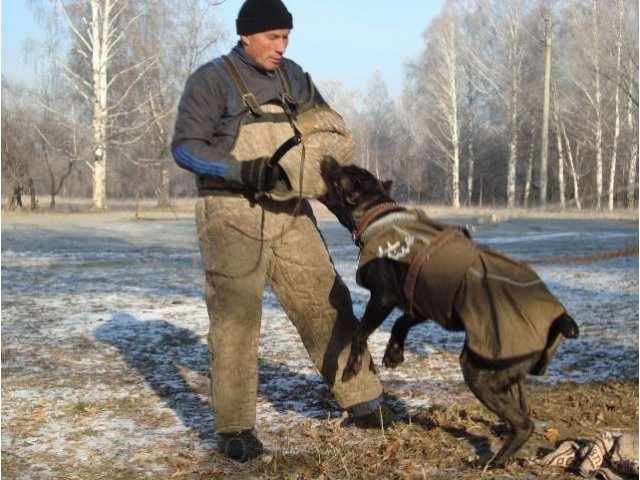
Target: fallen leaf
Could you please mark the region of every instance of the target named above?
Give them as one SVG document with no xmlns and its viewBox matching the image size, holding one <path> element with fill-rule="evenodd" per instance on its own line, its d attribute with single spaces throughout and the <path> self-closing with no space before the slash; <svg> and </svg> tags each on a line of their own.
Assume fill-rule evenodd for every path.
<svg viewBox="0 0 640 480">
<path fill-rule="evenodd" d="M 560 435 L 559 431 L 557 429 L 553 428 L 549 428 L 545 430 L 544 438 L 550 442 L 555 443 L 558 439 Z"/>
</svg>

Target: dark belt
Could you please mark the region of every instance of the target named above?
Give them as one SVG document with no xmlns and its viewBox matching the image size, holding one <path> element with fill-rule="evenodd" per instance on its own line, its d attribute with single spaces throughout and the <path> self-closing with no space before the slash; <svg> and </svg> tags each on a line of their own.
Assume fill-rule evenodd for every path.
<svg viewBox="0 0 640 480">
<path fill-rule="evenodd" d="M 408 272 L 406 276 L 403 291 L 408 305 L 407 314 L 412 317 L 414 316 L 414 299 L 417 281 L 422 265 L 453 236 L 461 232 L 457 227 L 447 227 L 436 236 L 432 242 L 426 249 L 419 252 L 414 256 L 409 266 Z"/>
</svg>

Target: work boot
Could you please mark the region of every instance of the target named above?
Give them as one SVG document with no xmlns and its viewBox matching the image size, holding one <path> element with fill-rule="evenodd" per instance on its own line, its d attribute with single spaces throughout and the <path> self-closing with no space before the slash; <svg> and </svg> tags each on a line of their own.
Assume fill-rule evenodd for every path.
<svg viewBox="0 0 640 480">
<path fill-rule="evenodd" d="M 251 459 L 256 457 L 264 452 L 263 445 L 254 434 L 253 430 L 245 430 L 239 432 L 219 433 L 217 436 L 218 448 L 221 453 L 238 462 L 243 463 Z"/>
<path fill-rule="evenodd" d="M 364 429 L 379 429 L 384 428 L 385 430 L 389 428 L 398 421 L 398 418 L 386 403 L 381 403 L 368 413 L 356 414 L 350 414 L 344 426 L 353 426 Z"/>
</svg>

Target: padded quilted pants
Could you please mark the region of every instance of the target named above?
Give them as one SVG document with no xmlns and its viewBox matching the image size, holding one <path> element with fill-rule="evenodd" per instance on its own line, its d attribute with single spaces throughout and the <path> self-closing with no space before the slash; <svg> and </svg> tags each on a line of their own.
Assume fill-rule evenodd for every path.
<svg viewBox="0 0 640 480">
<path fill-rule="evenodd" d="M 244 197 L 222 196 L 209 196 L 198 199 L 196 213 L 199 240 L 206 276 L 206 298 L 210 322 L 209 347 L 211 353 L 212 397 L 217 433 L 249 429 L 255 427 L 258 378 L 258 351 L 264 286 L 269 283 L 288 317 L 293 322 L 311 358 L 341 407 L 346 409 L 354 405 L 371 401 L 381 396 L 382 388 L 376 376 L 367 368 L 362 368 L 358 376 L 343 384 L 341 378 L 349 353 L 349 342 L 357 321 L 353 314 L 350 293 L 335 270 L 309 204 L 296 199 L 284 202 L 265 200 L 253 205 Z M 369 365 L 368 351 L 362 365 Z"/>
</svg>

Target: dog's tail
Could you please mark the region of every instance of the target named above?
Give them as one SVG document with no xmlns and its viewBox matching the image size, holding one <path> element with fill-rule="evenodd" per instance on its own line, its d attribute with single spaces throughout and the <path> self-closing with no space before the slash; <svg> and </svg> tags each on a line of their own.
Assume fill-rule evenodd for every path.
<svg viewBox="0 0 640 480">
<path fill-rule="evenodd" d="M 569 314 L 564 313 L 555 319 L 550 328 L 545 350 L 543 351 L 540 359 L 529 372 L 534 375 L 542 375 L 546 372 L 548 365 L 560 344 L 562 340 L 561 334 L 564 338 L 571 339 L 579 338 L 579 327 Z"/>
<path fill-rule="evenodd" d="M 578 338 L 579 334 L 579 328 L 575 321 L 568 314 L 564 313 L 556 319 L 552 325 L 551 330 L 552 332 L 551 337 L 555 331 L 557 336 L 557 333 L 561 333 L 565 338 L 569 339 L 573 339 Z"/>
</svg>

